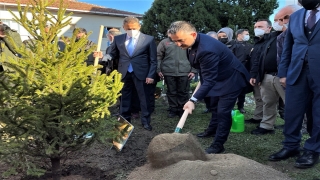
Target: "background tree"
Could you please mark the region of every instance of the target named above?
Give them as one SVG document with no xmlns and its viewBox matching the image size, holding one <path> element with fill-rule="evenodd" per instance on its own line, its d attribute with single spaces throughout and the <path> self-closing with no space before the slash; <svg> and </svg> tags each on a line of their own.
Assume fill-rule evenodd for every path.
<svg viewBox="0 0 320 180">
<path fill-rule="evenodd" d="M 28 5 L 22 8 L 18 1 L 18 7 L 19 15 L 15 16 L 15 20 L 29 32 L 32 38 L 28 43 L 28 47 L 15 47 L 21 56 L 18 60 L 6 57 L 1 58 L 1 62 L 10 68 L 10 71 L 2 72 L 0 78 L 0 159 L 12 165 L 6 175 L 17 173 L 19 168 L 31 175 L 43 175 L 47 169 L 45 165 L 47 158 L 52 167 L 53 179 L 59 179 L 61 171 L 60 160 L 66 158 L 68 154 L 92 144 L 95 140 L 107 144 L 107 140 L 113 137 L 112 129 L 115 122 L 107 118 L 110 114 L 108 107 L 114 104 L 119 96 L 119 92 L 122 88 L 121 75 L 115 71 L 109 76 L 103 75 L 99 72 L 95 73 L 98 67 L 86 66 L 85 60 L 95 47 L 93 47 L 88 51 L 84 50 L 88 38 L 83 38 L 76 42 L 75 33 L 62 53 L 58 49 L 58 32 L 70 23 L 70 14 L 66 15 L 66 5 L 63 1 L 47 0 L 30 0 Z M 53 15 L 45 8 L 52 3 L 60 3 L 57 15 Z M 52 24 L 49 33 L 44 32 L 46 23 Z M 93 134 L 91 138 L 85 137 L 88 132 Z M 27 18 L 28 11 L 32 14 L 32 19 Z"/>
<path fill-rule="evenodd" d="M 253 29 L 254 22 L 259 19 L 268 19 L 269 17 L 278 6 L 277 0 L 267 0 L 269 1 L 261 0 L 155 0 L 153 3 L 151 8 L 147 11 L 143 17 L 143 23 L 141 31 L 145 33 L 154 36 L 158 42 L 159 41 L 166 37 L 166 32 L 170 24 L 175 21 L 180 20 L 188 21 L 195 25 L 198 32 L 205 33 L 209 31 L 218 31 L 220 28 L 228 26 L 234 30 L 241 28 Z"/>
</svg>

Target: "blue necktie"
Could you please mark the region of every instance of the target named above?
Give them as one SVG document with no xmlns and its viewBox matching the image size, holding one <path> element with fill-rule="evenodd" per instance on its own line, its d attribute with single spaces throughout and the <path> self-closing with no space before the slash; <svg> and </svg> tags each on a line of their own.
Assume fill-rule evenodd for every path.
<svg viewBox="0 0 320 180">
<path fill-rule="evenodd" d="M 132 56 L 134 49 L 134 38 L 131 37 L 127 46 L 127 50 L 130 56 Z M 129 73 L 133 72 L 133 69 L 131 63 L 130 63 L 128 68 L 128 72 L 131 72 Z"/>
<path fill-rule="evenodd" d="M 132 56 L 134 49 L 134 38 L 131 37 L 127 46 L 127 49 L 130 56 Z"/>
</svg>

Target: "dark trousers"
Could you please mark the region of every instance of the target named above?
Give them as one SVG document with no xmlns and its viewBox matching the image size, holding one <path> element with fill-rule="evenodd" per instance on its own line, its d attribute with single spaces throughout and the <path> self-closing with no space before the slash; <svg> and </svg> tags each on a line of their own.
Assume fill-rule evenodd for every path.
<svg viewBox="0 0 320 180">
<path fill-rule="evenodd" d="M 312 117 L 308 117 L 308 127 L 312 129 L 311 137 L 305 141 L 304 148 L 311 151 L 320 152 L 320 91 L 320 87 L 315 84 L 310 74 L 309 68 L 306 64 L 302 70 L 300 75 L 296 82 L 292 85 L 286 85 L 285 123 L 283 133 L 285 137 L 283 144 L 284 148 L 291 150 L 300 148 L 301 136 L 301 129 L 305 112 L 309 116 L 312 110 Z"/>
<path fill-rule="evenodd" d="M 155 93 L 157 82 L 156 82 L 153 84 L 148 85 L 149 87 L 149 95 L 150 99 L 149 104 L 150 108 L 149 111 L 150 109 L 150 114 L 154 112 L 155 108 Z"/>
<path fill-rule="evenodd" d="M 243 88 L 242 92 L 239 94 L 237 103 L 238 109 L 240 108 L 244 108 L 244 105 L 246 93 L 247 92 L 246 88 Z"/>
<path fill-rule="evenodd" d="M 278 113 L 282 119 L 284 119 L 285 109 L 285 104 L 281 97 L 279 98 L 278 107 Z"/>
<path fill-rule="evenodd" d="M 188 101 L 189 97 L 189 90 L 190 84 L 189 86 L 190 80 L 189 82 L 188 76 L 164 76 L 164 79 L 167 85 L 167 92 L 166 94 L 167 96 L 170 109 L 170 111 L 177 112 L 182 111 L 183 109 L 184 104 Z"/>
<path fill-rule="evenodd" d="M 241 89 L 232 93 L 221 96 L 217 96 L 211 97 L 212 118 L 211 119 L 209 125 L 207 129 L 208 132 L 212 132 L 216 131 L 216 134 L 214 139 L 213 144 L 218 144 L 222 145 L 226 142 L 231 128 L 232 122 L 231 112 L 233 109 L 237 99 L 239 95 L 242 91 L 242 89 Z"/>
<path fill-rule="evenodd" d="M 211 112 L 211 99 L 210 101 L 211 97 L 208 96 L 204 98 L 205 106 L 206 104 L 206 109 L 210 111 L 208 112 Z"/>
<path fill-rule="evenodd" d="M 122 89 L 122 95 L 121 100 L 120 113 L 123 117 L 129 121 L 131 121 L 131 104 L 136 102 L 132 102 L 133 89 L 136 89 L 139 98 L 141 113 L 140 118 L 141 116 L 141 123 L 144 124 L 150 124 L 151 119 L 150 118 L 150 103 L 147 103 L 150 101 L 149 90 L 150 85 L 146 85 L 145 80 L 139 80 L 134 74 L 134 72 L 131 73 L 127 72 L 126 76 L 121 80 L 125 83 Z"/>
<path fill-rule="evenodd" d="M 137 93 L 137 91 L 134 87 L 132 90 L 131 101 L 131 113 L 139 113 L 140 109 L 141 109 L 140 106 L 140 102 L 139 97 Z"/>
<path fill-rule="evenodd" d="M 141 111 L 139 97 L 135 88 L 132 91 L 132 100 L 130 100 L 134 103 L 131 103 L 131 112 L 134 113 L 139 113 L 140 109 Z M 155 108 L 155 95 L 154 95 L 156 88 L 156 83 L 150 85 L 146 85 L 149 86 L 150 102 L 149 100 L 150 106 L 150 113 L 154 112 Z"/>
</svg>

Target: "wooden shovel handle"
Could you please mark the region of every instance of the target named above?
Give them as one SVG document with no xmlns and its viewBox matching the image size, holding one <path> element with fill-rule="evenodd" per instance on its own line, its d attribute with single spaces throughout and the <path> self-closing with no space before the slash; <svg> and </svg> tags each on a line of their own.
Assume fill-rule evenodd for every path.
<svg viewBox="0 0 320 180">
<path fill-rule="evenodd" d="M 175 130 L 175 133 L 181 133 L 181 131 L 186 121 L 187 117 L 189 113 L 189 111 L 190 110 L 186 109 L 183 114 L 178 123 Z"/>
</svg>

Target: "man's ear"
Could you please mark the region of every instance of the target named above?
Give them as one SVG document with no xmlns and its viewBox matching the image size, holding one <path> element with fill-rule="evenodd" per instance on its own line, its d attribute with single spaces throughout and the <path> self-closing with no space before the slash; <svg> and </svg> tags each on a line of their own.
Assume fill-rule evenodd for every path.
<svg viewBox="0 0 320 180">
<path fill-rule="evenodd" d="M 197 33 L 196 32 L 192 32 L 191 34 L 195 40 Z"/>
</svg>

